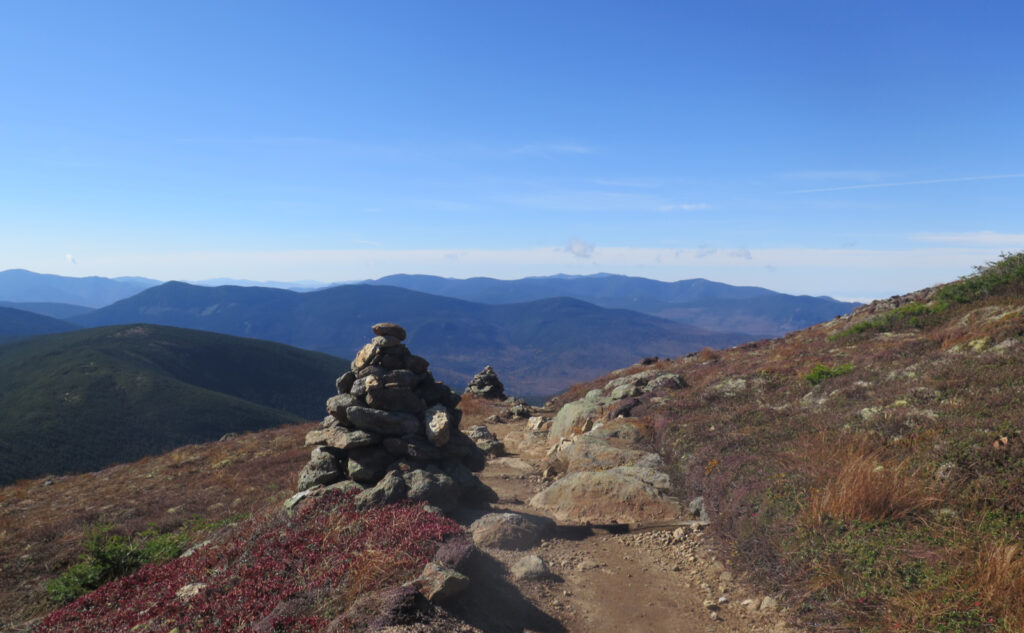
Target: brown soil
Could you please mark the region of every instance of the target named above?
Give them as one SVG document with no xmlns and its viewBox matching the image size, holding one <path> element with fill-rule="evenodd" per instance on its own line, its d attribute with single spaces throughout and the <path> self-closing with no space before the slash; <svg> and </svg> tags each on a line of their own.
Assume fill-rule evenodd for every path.
<svg viewBox="0 0 1024 633">
<path fill-rule="evenodd" d="M 704 533 L 695 527 L 638 529 L 625 526 L 585 526 L 560 524 L 554 537 L 529 550 L 514 551 L 486 548 L 486 555 L 501 565 L 494 565 L 495 573 L 503 575 L 506 590 L 514 586 L 530 616 L 508 621 L 500 604 L 509 594 L 470 596 L 466 602 L 490 605 L 491 617 L 482 609 L 453 606 L 452 610 L 482 631 L 564 631 L 570 633 L 672 632 L 687 633 L 742 633 L 795 631 L 785 623 L 785 613 L 769 607 L 761 610 L 762 597 L 719 562 L 704 541 Z M 544 485 L 540 476 L 546 442 L 540 439 L 517 446 L 520 453 L 492 460 L 479 476 L 500 495 L 492 510 L 541 514 L 526 503 Z M 520 557 L 534 553 L 547 563 L 553 578 L 541 581 L 516 581 L 505 571 Z M 499 438 L 524 429 L 525 422 L 488 425 Z M 474 577 L 474 592 L 483 594 L 489 583 Z"/>
</svg>

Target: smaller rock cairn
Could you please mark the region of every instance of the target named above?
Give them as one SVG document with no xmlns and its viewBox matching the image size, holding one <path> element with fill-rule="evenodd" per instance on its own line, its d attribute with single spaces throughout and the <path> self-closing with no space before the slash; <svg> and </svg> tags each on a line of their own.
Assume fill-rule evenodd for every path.
<svg viewBox="0 0 1024 633">
<path fill-rule="evenodd" d="M 426 502 L 447 512 L 454 510 L 460 500 L 483 502 L 494 500 L 495 494 L 472 474 L 485 468 L 486 455 L 473 441 L 459 430 L 460 412 L 457 408 L 461 396 L 433 378 L 426 359 L 411 354 L 403 342 L 407 332 L 394 323 L 378 323 L 371 328 L 376 336 L 360 350 L 348 371 L 336 380 L 338 394 L 327 401 L 328 414 L 320 428 L 307 434 L 306 445 L 317 445 L 299 476 L 299 492 L 292 503 L 324 487 L 352 490 L 360 507 L 409 499 Z"/>
<path fill-rule="evenodd" d="M 464 392 L 465 395 L 472 395 L 483 398 L 490 399 L 503 400 L 506 398 L 503 384 L 498 378 L 492 366 L 488 365 L 473 377 L 468 384 Z"/>
</svg>

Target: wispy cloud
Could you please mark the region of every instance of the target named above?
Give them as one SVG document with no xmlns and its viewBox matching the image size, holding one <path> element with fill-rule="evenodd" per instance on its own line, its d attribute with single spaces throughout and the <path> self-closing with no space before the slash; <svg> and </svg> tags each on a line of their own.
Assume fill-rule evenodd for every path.
<svg viewBox="0 0 1024 633">
<path fill-rule="evenodd" d="M 796 194 L 828 192 L 863 189 L 909 186 L 988 180 L 1015 179 L 1024 178 L 1024 172 L 1015 174 L 1003 174 L 934 179 L 909 181 L 863 184 L 795 190 L 786 193 Z"/>
<path fill-rule="evenodd" d="M 585 145 L 573 143 L 552 142 L 554 143 L 529 143 L 518 146 L 512 149 L 511 153 L 516 154 L 539 155 L 570 154 L 575 154 L 580 155 L 593 153 L 594 149 Z"/>
<path fill-rule="evenodd" d="M 569 240 L 565 248 L 565 251 L 570 253 L 577 258 L 590 258 L 594 255 L 595 245 L 575 238 Z"/>
<path fill-rule="evenodd" d="M 75 265 L 77 263 L 75 257 L 71 254 L 69 253 L 64 256 L 66 262 L 69 264 Z"/>
<path fill-rule="evenodd" d="M 709 205 L 705 203 L 682 203 L 680 204 L 672 204 L 662 205 L 658 210 L 668 212 L 679 211 L 692 211 L 708 209 Z"/>
<path fill-rule="evenodd" d="M 780 175 L 784 178 L 798 180 L 842 180 L 868 182 L 872 182 L 880 180 L 886 176 L 885 172 L 866 170 L 807 170 L 809 171 L 787 172 Z"/>
<path fill-rule="evenodd" d="M 1024 246 L 1024 233 L 1018 234 L 1000 233 L 993 231 L 979 231 L 977 232 L 949 233 L 923 233 L 912 235 L 911 239 L 917 241 L 924 242 L 982 246 L 994 246 L 1015 247 Z"/>
<path fill-rule="evenodd" d="M 591 179 L 590 182 L 601 186 L 611 187 L 647 189 L 660 187 L 663 184 L 658 181 L 638 179 Z"/>
</svg>

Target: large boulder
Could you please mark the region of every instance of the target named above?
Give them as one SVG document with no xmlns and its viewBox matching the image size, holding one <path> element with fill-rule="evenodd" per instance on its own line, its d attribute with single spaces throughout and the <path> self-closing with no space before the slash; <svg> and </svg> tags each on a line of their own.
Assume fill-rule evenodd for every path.
<svg viewBox="0 0 1024 633">
<path fill-rule="evenodd" d="M 655 469 L 621 466 L 607 470 L 571 473 L 557 480 L 530 500 L 528 505 L 553 515 L 557 521 L 571 523 L 638 523 L 675 520 L 683 515 L 683 510 L 678 500 L 667 495 L 668 476 Z"/>
<path fill-rule="evenodd" d="M 553 533 L 555 525 L 549 518 L 508 512 L 486 514 L 472 523 L 469 528 L 474 543 L 479 547 L 490 547 L 509 550 L 528 549 Z"/>
<path fill-rule="evenodd" d="M 597 421 L 603 409 L 614 402 L 609 398 L 604 397 L 598 392 L 582 399 L 570 402 L 562 406 L 551 423 L 548 434 L 549 441 L 554 441 L 571 435 L 574 429 L 581 427 L 588 421 Z"/>
</svg>

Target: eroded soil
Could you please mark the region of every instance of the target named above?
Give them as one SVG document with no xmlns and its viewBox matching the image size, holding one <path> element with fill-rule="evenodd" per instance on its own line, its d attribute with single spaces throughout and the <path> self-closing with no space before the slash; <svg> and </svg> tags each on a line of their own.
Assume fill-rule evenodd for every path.
<svg viewBox="0 0 1024 633">
<path fill-rule="evenodd" d="M 786 613 L 747 586 L 713 556 L 699 527 L 635 528 L 624 526 L 559 525 L 554 536 L 530 549 L 517 551 L 485 548 L 486 553 L 495 563 L 492 572 L 501 575 L 507 589 L 515 588 L 523 617 L 512 616 L 498 603 L 507 598 L 496 585 L 489 593 L 482 578 L 464 602 L 452 610 L 482 631 L 564 631 L 568 633 L 657 633 L 669 631 L 683 633 L 743 633 L 796 631 L 786 624 Z M 492 510 L 541 515 L 526 502 L 545 485 L 541 477 L 547 442 L 538 436 L 510 444 L 510 456 L 492 459 L 480 477 L 499 494 L 499 500 Z M 545 561 L 553 575 L 549 579 L 516 581 L 505 571 L 518 559 L 532 553 Z M 498 437 L 531 437 L 523 421 L 488 426 Z"/>
</svg>

